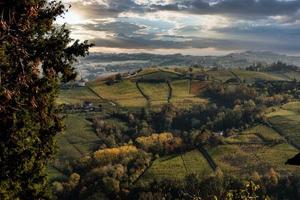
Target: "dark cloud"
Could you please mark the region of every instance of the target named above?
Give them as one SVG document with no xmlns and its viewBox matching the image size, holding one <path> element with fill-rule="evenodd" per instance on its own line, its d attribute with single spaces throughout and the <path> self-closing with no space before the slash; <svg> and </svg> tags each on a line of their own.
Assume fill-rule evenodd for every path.
<svg viewBox="0 0 300 200">
<path fill-rule="evenodd" d="M 150 50 L 161 49 L 185 49 L 192 48 L 196 49 L 211 48 L 215 48 L 221 50 L 261 50 L 272 51 L 275 49 L 285 52 L 300 51 L 300 47 L 297 43 L 290 41 L 288 42 L 284 41 L 280 41 L 275 43 L 271 41 L 265 40 L 244 40 L 231 38 L 223 39 L 213 39 L 201 38 L 193 37 L 195 38 L 188 37 L 183 40 L 183 37 L 178 37 L 182 40 L 171 40 L 151 39 L 147 39 L 143 37 L 135 36 L 130 36 L 119 35 L 115 37 L 111 37 L 107 39 L 101 38 L 96 39 L 93 41 L 97 47 L 104 47 L 126 49 L 146 49 Z"/>
<path fill-rule="evenodd" d="M 295 13 L 300 9 L 300 1 L 296 0 L 292 1 L 266 0 L 225 0 L 217 2 L 213 4 L 209 4 L 209 2 L 202 0 L 190 0 L 186 1 L 178 1 L 173 4 L 165 5 L 153 5 L 158 10 L 168 10 L 189 12 L 195 14 L 219 14 L 249 16 L 249 15 L 255 17 L 258 15 L 261 16 L 288 15 Z"/>
<path fill-rule="evenodd" d="M 142 12 L 143 8 L 132 0 L 108 0 L 103 2 L 105 3 L 100 3 L 95 0 L 82 0 L 72 3 L 72 7 L 77 11 L 82 13 L 81 14 L 89 18 L 94 18 L 109 17 L 117 17 L 120 13 L 128 11 Z"/>
<path fill-rule="evenodd" d="M 290 26 L 286 26 L 270 25 L 268 26 L 262 26 L 240 27 L 239 26 L 233 27 L 219 28 L 213 29 L 218 32 L 226 35 L 229 37 L 247 38 L 251 40 L 256 40 L 269 41 L 270 43 L 279 44 L 283 43 L 289 45 L 297 45 L 300 47 L 297 42 L 300 41 L 300 27 Z"/>
</svg>

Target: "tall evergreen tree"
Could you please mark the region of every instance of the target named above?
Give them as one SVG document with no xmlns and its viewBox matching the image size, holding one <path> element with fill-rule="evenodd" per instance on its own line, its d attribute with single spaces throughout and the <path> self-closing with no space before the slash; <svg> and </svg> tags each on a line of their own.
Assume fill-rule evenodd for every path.
<svg viewBox="0 0 300 200">
<path fill-rule="evenodd" d="M 65 5 L 60 2 L 44 0 L 0 0 L 0 199 L 45 199 L 49 198 L 47 191 L 47 181 L 45 169 L 48 162 L 52 157 L 55 151 L 55 135 L 62 130 L 63 125 L 55 104 L 55 99 L 58 95 L 59 83 L 69 81 L 75 78 L 76 74 L 72 66 L 76 61 L 76 57 L 86 55 L 90 46 L 87 41 L 82 43 L 70 39 L 70 32 L 64 25 L 60 26 L 53 24 L 56 18 L 66 11 Z"/>
</svg>

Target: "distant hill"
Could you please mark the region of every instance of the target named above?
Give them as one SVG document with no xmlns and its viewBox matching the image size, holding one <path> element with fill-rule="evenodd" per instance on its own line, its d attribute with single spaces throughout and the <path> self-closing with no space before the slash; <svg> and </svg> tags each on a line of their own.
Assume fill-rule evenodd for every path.
<svg viewBox="0 0 300 200">
<path fill-rule="evenodd" d="M 111 54 L 93 53 L 89 56 L 81 60 L 77 67 L 80 70 L 84 77 L 90 78 L 94 78 L 98 75 L 103 73 L 112 72 L 125 72 L 132 71 L 150 66 L 166 67 L 175 66 L 187 66 L 196 65 L 208 67 L 240 68 L 244 68 L 249 66 L 254 63 L 259 62 L 270 64 L 279 61 L 289 64 L 293 65 L 300 66 L 300 57 L 283 55 L 263 51 L 261 52 L 248 51 L 241 53 L 233 53 L 228 55 L 222 56 L 194 56 L 178 54 L 167 55 L 149 54 L 144 53 L 134 54 Z"/>
</svg>

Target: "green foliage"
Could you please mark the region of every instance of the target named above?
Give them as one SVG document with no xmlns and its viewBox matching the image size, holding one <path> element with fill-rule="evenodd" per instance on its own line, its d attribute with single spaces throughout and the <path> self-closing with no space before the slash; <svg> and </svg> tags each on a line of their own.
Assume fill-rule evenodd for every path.
<svg viewBox="0 0 300 200">
<path fill-rule="evenodd" d="M 54 137 L 63 128 L 62 121 L 57 112 L 55 105 L 55 99 L 58 94 L 58 85 L 61 80 L 66 82 L 75 78 L 76 74 L 72 65 L 76 60 L 76 56 L 85 56 L 90 46 L 87 42 L 72 41 L 69 36 L 70 32 L 65 26 L 54 26 L 53 22 L 58 16 L 63 14 L 66 10 L 62 3 L 53 1 L 49 3 L 45 0 L 5 0 L 9 14 L 2 19 L 0 25 L 0 47 L 1 51 L 0 64 L 1 75 L 0 94 L 0 133 L 0 172 L 0 199 L 36 199 L 47 198 L 47 186 L 45 168 L 48 162 L 52 157 L 55 150 Z"/>
</svg>

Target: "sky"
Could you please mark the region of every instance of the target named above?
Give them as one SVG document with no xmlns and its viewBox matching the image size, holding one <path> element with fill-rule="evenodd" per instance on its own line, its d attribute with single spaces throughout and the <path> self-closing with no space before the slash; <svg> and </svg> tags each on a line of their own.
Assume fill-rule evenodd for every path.
<svg viewBox="0 0 300 200">
<path fill-rule="evenodd" d="M 141 52 L 163 54 L 172 54 L 177 53 L 193 55 L 222 55 L 235 52 L 250 51 L 269 51 L 291 55 L 300 55 L 300 0 L 62 0 L 67 5 L 72 4 L 71 8 L 64 18 L 59 19 L 58 23 L 67 23 L 72 31 L 72 37 L 81 40 L 88 40 L 94 43 L 93 52 L 112 53 L 137 53 Z"/>
</svg>

